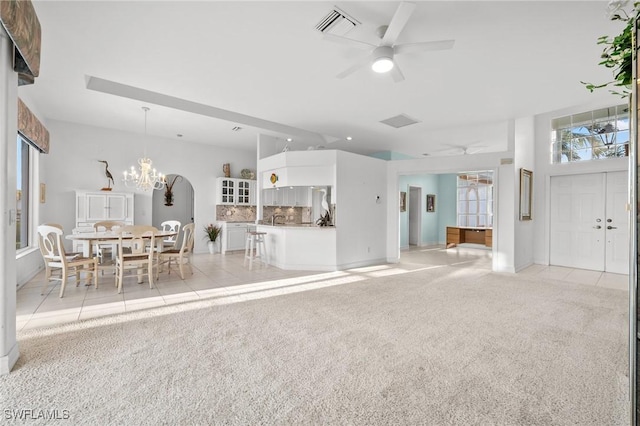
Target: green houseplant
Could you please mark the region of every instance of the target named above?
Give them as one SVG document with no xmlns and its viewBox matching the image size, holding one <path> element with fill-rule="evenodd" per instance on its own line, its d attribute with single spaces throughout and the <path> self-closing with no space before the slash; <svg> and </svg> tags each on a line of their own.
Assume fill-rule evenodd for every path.
<svg viewBox="0 0 640 426">
<path fill-rule="evenodd" d="M 210 224 L 204 227 L 206 234 L 205 238 L 209 239 L 208 240 L 208 244 L 209 252 L 212 254 L 216 253 L 218 245 L 217 242 L 219 236 L 222 230 L 221 226 Z"/>
<path fill-rule="evenodd" d="M 597 44 L 605 46 L 601 55 L 601 62 L 598 64 L 605 66 L 613 71 L 613 80 L 602 84 L 596 84 L 585 82 L 581 82 L 586 88 L 592 92 L 596 89 L 607 87 L 614 87 L 610 91 L 615 94 L 625 97 L 629 97 L 632 80 L 632 63 L 635 57 L 632 45 L 632 39 L 634 30 L 637 20 L 640 2 L 634 2 L 632 10 L 628 12 L 624 9 L 628 4 L 630 0 L 613 0 L 609 2 L 609 16 L 612 21 L 621 21 L 625 23 L 625 27 L 621 33 L 614 37 L 602 36 L 598 38 Z"/>
</svg>

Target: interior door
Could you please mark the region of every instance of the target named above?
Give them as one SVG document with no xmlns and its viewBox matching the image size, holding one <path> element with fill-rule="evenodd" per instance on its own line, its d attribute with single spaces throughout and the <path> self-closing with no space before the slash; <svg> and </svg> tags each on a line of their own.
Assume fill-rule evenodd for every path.
<svg viewBox="0 0 640 426">
<path fill-rule="evenodd" d="M 614 172 L 612 173 L 607 173 L 606 208 L 606 218 L 605 222 L 606 232 L 606 242 L 605 271 L 614 273 L 629 274 L 629 236 L 627 204 L 628 200 L 628 177 L 627 172 Z"/>
<path fill-rule="evenodd" d="M 551 178 L 550 198 L 550 264 L 555 265 L 603 271 L 605 264 L 605 205 L 604 200 L 606 175 L 601 173 L 579 175 L 557 176 Z"/>
<path fill-rule="evenodd" d="M 578 175 L 551 177 L 550 264 L 624 274 L 628 274 L 629 248 L 629 237 L 627 205 L 628 183 L 626 172 L 610 172 Z"/>
<path fill-rule="evenodd" d="M 421 188 L 417 187 L 409 187 L 409 222 L 408 226 L 409 238 L 409 245 L 421 245 L 421 205 L 422 207 L 421 200 L 422 197 L 421 192 Z"/>
</svg>

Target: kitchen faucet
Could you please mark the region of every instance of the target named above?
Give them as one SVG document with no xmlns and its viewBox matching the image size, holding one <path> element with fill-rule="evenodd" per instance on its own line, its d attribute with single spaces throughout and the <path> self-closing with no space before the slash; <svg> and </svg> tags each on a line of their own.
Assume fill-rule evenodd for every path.
<svg viewBox="0 0 640 426">
<path fill-rule="evenodd" d="M 277 218 L 285 218 L 285 216 L 280 214 L 276 214 L 272 215 L 271 225 L 274 226 L 276 225 L 276 222 Z"/>
</svg>

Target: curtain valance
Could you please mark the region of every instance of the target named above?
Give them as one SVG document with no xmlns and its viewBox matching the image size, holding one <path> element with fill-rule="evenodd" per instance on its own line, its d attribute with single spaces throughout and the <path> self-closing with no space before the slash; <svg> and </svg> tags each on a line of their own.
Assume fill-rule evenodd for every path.
<svg viewBox="0 0 640 426">
<path fill-rule="evenodd" d="M 18 98 L 18 132 L 32 144 L 42 152 L 47 154 L 49 151 L 49 132 L 22 100 Z"/>
<path fill-rule="evenodd" d="M 39 75 L 41 46 L 41 27 L 31 0 L 0 0 L 0 20 L 14 44 L 14 69 L 19 75 L 19 85 L 33 84 L 35 79 Z"/>
</svg>

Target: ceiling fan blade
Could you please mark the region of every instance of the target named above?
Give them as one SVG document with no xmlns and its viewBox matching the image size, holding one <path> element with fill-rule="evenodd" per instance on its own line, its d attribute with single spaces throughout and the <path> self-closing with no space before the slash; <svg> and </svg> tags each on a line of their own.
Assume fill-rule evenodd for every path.
<svg viewBox="0 0 640 426">
<path fill-rule="evenodd" d="M 381 45 L 393 46 L 412 14 L 417 4 L 410 2 L 402 2 L 396 11 L 385 33 Z"/>
<path fill-rule="evenodd" d="M 417 52 L 430 51 L 445 50 L 452 49 L 455 43 L 455 40 L 442 40 L 438 41 L 422 42 L 414 43 L 410 43 L 398 45 L 394 46 L 394 54 L 400 54 Z"/>
<path fill-rule="evenodd" d="M 334 34 L 324 34 L 323 39 L 341 44 L 363 49 L 369 49 L 377 47 L 377 46 L 364 41 L 357 40 L 345 37 L 333 35 Z"/>
<path fill-rule="evenodd" d="M 390 73 L 395 83 L 401 82 L 405 80 L 405 78 L 398 65 L 396 61 L 394 61 L 394 66 L 391 70 Z"/>
<path fill-rule="evenodd" d="M 359 60 L 350 67 L 340 73 L 336 75 L 337 78 L 342 79 L 350 75 L 360 69 L 370 64 L 371 60 L 372 60 L 371 55 L 367 55 Z"/>
</svg>

